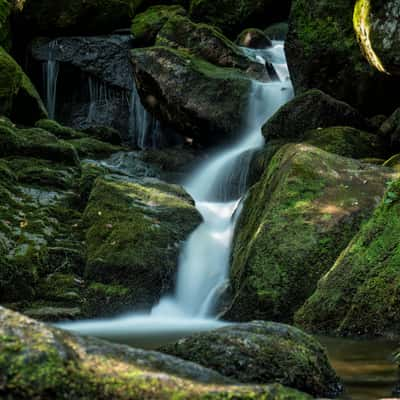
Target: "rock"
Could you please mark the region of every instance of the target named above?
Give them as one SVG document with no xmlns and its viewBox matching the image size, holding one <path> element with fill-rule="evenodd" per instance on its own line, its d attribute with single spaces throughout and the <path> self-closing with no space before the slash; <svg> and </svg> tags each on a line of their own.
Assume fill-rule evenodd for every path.
<svg viewBox="0 0 400 400">
<path fill-rule="evenodd" d="M 53 307 L 40 307 L 36 308 L 29 308 L 24 310 L 24 314 L 32 318 L 48 322 L 56 322 L 62 320 L 74 320 L 82 316 L 80 308 L 76 307 L 71 308 L 65 307 L 66 308 L 60 307 L 59 308 Z"/>
<path fill-rule="evenodd" d="M 260 80 L 271 80 L 265 65 L 248 56 L 237 46 L 215 28 L 209 25 L 203 24 L 195 24 L 187 18 L 179 15 L 170 18 L 164 25 L 157 36 L 156 44 L 159 46 L 165 46 L 177 49 L 187 49 L 190 54 L 203 59 L 217 66 L 240 69 L 242 72 L 246 72 L 251 77 Z"/>
<path fill-rule="evenodd" d="M 157 34 L 171 17 L 178 15 L 186 17 L 187 13 L 183 7 L 176 5 L 167 6 L 163 5 L 159 5 L 148 8 L 145 12 L 136 15 L 132 22 L 132 28 L 131 30 L 134 37 L 135 44 L 140 47 L 144 47 L 154 45 Z"/>
<path fill-rule="evenodd" d="M 0 0 L 0 46 L 4 47 L 6 50 L 10 50 L 11 45 L 10 23 L 9 19 L 11 11 L 11 3 L 7 0 Z"/>
<path fill-rule="evenodd" d="M 32 124 L 39 119 L 47 117 L 47 113 L 38 93 L 29 79 L 11 56 L 0 46 L 0 113 L 13 118 L 16 122 L 28 124 Z"/>
<path fill-rule="evenodd" d="M 369 64 L 382 73 L 400 75 L 400 48 L 399 44 L 400 34 L 400 26 L 399 19 L 400 15 L 399 6 L 400 4 L 398 0 L 391 0 L 384 2 L 377 0 L 358 0 L 354 10 L 354 26 L 361 49 Z"/>
<path fill-rule="evenodd" d="M 132 182 L 107 176 L 96 180 L 84 214 L 84 224 L 88 228 L 86 237 L 87 255 L 86 278 L 95 282 L 127 288 L 132 299 L 131 304 L 124 304 L 125 309 L 148 309 L 158 301 L 161 296 L 172 289 L 176 273 L 180 246 L 194 228 L 200 223 L 201 219 L 190 198 L 180 187 L 166 184 L 154 179 L 149 179 Z"/>
<path fill-rule="evenodd" d="M 281 1 L 267 0 L 224 0 L 217 2 L 209 0 L 191 0 L 190 5 L 190 18 L 197 22 L 205 22 L 218 27 L 224 31 L 230 37 L 235 37 L 241 31 L 249 26 L 263 28 L 267 25 L 276 22 L 284 20 L 288 17 L 290 8 L 290 1 L 286 0 Z"/>
<path fill-rule="evenodd" d="M 291 326 L 272 322 L 257 321 L 244 324 L 232 325 L 209 332 L 197 334 L 180 340 L 174 344 L 161 347 L 163 352 L 191 361 L 212 369 L 227 377 L 243 383 L 263 383 L 278 382 L 286 386 L 294 388 L 319 397 L 335 397 L 341 392 L 341 386 L 338 378 L 330 365 L 324 349 L 314 338 Z"/>
<path fill-rule="evenodd" d="M 398 105 L 396 98 L 400 88 L 400 80 L 381 73 L 369 65 L 359 48 L 353 26 L 354 1 L 346 0 L 338 0 L 334 2 L 327 0 L 293 0 L 290 18 L 290 27 L 285 47 L 289 67 L 296 94 L 300 94 L 310 89 L 317 88 L 338 99 L 346 102 L 369 116 L 381 113 L 386 114 L 392 112 Z M 373 2 L 383 4 L 379 0 Z"/>
<path fill-rule="evenodd" d="M 111 127 L 105 126 L 95 126 L 85 129 L 84 131 L 87 135 L 91 136 L 101 141 L 110 143 L 114 145 L 118 146 L 122 144 L 122 139 L 121 135 L 119 131 Z"/>
<path fill-rule="evenodd" d="M 56 136 L 60 139 L 66 139 L 64 140 L 72 139 L 76 139 L 80 138 L 85 137 L 85 135 L 71 128 L 63 126 L 57 122 L 53 120 L 43 119 L 36 122 L 35 127 L 48 131 Z"/>
<path fill-rule="evenodd" d="M 321 332 L 338 335 L 357 335 L 399 337 L 398 330 L 400 323 L 399 295 L 400 283 L 399 263 L 400 259 L 399 244 L 395 237 L 400 228 L 400 182 L 398 178 L 389 185 L 385 196 L 369 221 L 362 226 L 359 232 L 340 256 L 326 275 L 319 281 L 317 289 L 295 316 L 296 323 L 314 332 Z"/>
<path fill-rule="evenodd" d="M 382 135 L 391 145 L 393 151 L 400 151 L 400 107 L 394 111 L 392 115 L 383 122 L 379 129 L 379 130 Z"/>
<path fill-rule="evenodd" d="M 54 37 L 64 35 L 91 35 L 109 33 L 115 29 L 122 28 L 129 26 L 131 19 L 138 8 L 143 2 L 142 0 L 112 0 L 105 2 L 97 0 L 77 1 L 63 0 L 55 2 L 47 0 L 28 0 L 23 2 L 19 2 L 15 9 L 14 22 L 17 29 L 24 29 L 24 32 L 31 37 L 46 36 Z"/>
<path fill-rule="evenodd" d="M 59 140 L 56 136 L 40 128 L 30 128 L 22 129 L 5 127 L 0 125 L 0 157 L 10 156 L 15 155 L 15 156 L 36 157 L 76 166 L 80 165 L 77 153 L 72 145 L 63 140 Z"/>
<path fill-rule="evenodd" d="M 384 191 L 386 181 L 392 176 L 390 170 L 335 155 L 306 144 L 290 144 L 281 148 L 274 156 L 259 183 L 252 187 L 243 205 L 243 210 L 238 222 L 234 238 L 231 270 L 232 302 L 224 317 L 233 320 L 268 319 L 290 321 L 294 313 L 314 291 L 319 278 L 330 269 L 342 250 L 346 247 L 364 220 L 370 216 Z"/>
<path fill-rule="evenodd" d="M 237 133 L 241 125 L 243 114 L 246 108 L 248 95 L 251 82 L 238 70 L 220 68 L 201 59 L 187 54 L 187 52 L 163 47 L 154 47 L 145 49 L 135 49 L 132 54 L 136 80 L 139 93 L 145 105 L 158 118 L 174 128 L 179 133 L 185 136 L 190 137 L 203 144 L 210 145 L 227 139 Z"/>
<path fill-rule="evenodd" d="M 234 386 L 225 378 L 213 371 L 187 361 L 153 351 L 147 351 L 110 343 L 92 338 L 75 336 L 0 307 L 0 370 L 2 378 L 2 393 L 11 398 L 47 398 L 50 392 L 53 399 L 72 398 L 111 398 L 119 400 L 126 400 L 135 398 L 148 399 L 190 398 L 196 400 L 213 398 L 247 400 L 258 398 L 269 400 L 311 400 L 309 395 L 279 385 L 249 386 Z"/>
<path fill-rule="evenodd" d="M 267 140 L 276 139 L 282 139 L 288 141 L 294 140 L 299 141 L 303 140 L 305 134 L 308 130 L 338 126 L 347 126 L 368 131 L 371 126 L 359 112 L 344 102 L 339 101 L 324 93 L 318 90 L 310 90 L 303 94 L 296 97 L 285 105 L 273 115 L 263 127 L 263 135 Z"/>
<path fill-rule="evenodd" d="M 254 28 L 249 28 L 251 29 L 247 29 L 240 33 L 236 40 L 236 44 L 240 46 L 251 48 L 262 49 L 272 46 L 272 43 L 268 36 L 262 31 Z"/>
<path fill-rule="evenodd" d="M 287 22 L 281 22 L 270 25 L 264 31 L 265 35 L 271 39 L 274 40 L 285 41 L 288 33 L 289 26 Z"/>
<path fill-rule="evenodd" d="M 85 137 L 87 138 L 73 139 L 68 141 L 76 150 L 80 157 L 85 158 L 103 158 L 120 151 L 124 149 L 122 147 L 113 145 L 93 138 Z"/>
<path fill-rule="evenodd" d="M 400 154 L 396 154 L 383 163 L 384 166 L 387 167 L 395 169 L 396 171 L 400 172 Z"/>
<path fill-rule="evenodd" d="M 332 127 L 328 128 L 314 129 L 305 133 L 304 142 L 320 148 L 328 152 L 334 153 L 342 156 L 356 159 L 385 157 L 386 151 L 379 135 L 366 132 L 349 127 Z"/>
</svg>

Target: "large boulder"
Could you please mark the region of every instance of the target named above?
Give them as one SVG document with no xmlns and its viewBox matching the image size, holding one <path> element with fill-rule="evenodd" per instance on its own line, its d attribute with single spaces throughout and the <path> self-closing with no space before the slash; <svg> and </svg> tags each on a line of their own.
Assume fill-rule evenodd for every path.
<svg viewBox="0 0 400 400">
<path fill-rule="evenodd" d="M 240 46 L 251 48 L 260 49 L 264 49 L 268 47 L 272 46 L 272 43 L 268 36 L 261 30 L 253 28 L 249 28 L 241 32 L 237 38 L 236 43 Z"/>
<path fill-rule="evenodd" d="M 244 202 L 234 237 L 231 272 L 232 302 L 225 317 L 235 320 L 268 319 L 290 321 L 294 313 L 314 291 L 320 277 L 329 270 L 342 250 L 346 247 L 365 219 L 369 217 L 384 192 L 386 181 L 391 177 L 390 170 L 332 154 L 312 146 L 303 144 L 290 144 L 281 148 L 271 160 L 259 183 L 253 186 Z"/>
<path fill-rule="evenodd" d="M 213 64 L 221 67 L 236 68 L 259 80 L 269 80 L 268 72 L 264 64 L 254 59 L 249 58 L 241 49 L 213 27 L 204 23 L 198 24 L 194 23 L 185 17 L 179 16 L 175 16 L 168 20 L 158 34 L 156 44 L 160 46 L 166 46 L 177 49 L 185 49 L 193 55 L 201 58 Z"/>
<path fill-rule="evenodd" d="M 191 0 L 190 5 L 190 17 L 194 20 L 200 22 L 205 22 L 216 26 L 223 30 L 229 37 L 234 37 L 244 29 L 250 26 L 264 28 L 269 24 L 287 19 L 289 13 L 291 0 L 285 0 L 280 1 L 270 0 L 224 0 L 216 2 L 211 0 Z"/>
<path fill-rule="evenodd" d="M 335 99 L 319 90 L 314 89 L 296 97 L 278 110 L 268 121 L 262 129 L 264 137 L 268 140 L 279 139 L 287 141 L 300 141 L 305 138 L 305 134 L 308 130 L 338 126 L 348 126 L 364 130 L 368 130 L 372 127 L 357 110 L 345 103 Z"/>
<path fill-rule="evenodd" d="M 400 35 L 400 24 L 399 20 L 400 12 L 400 2 L 397 0 L 391 0 L 383 2 L 379 0 L 358 0 L 355 7 L 354 14 L 354 26 L 361 49 L 364 55 L 372 66 L 382 73 L 400 75 L 400 47 L 399 43 Z"/>
<path fill-rule="evenodd" d="M 292 387 L 318 397 L 334 397 L 342 390 L 338 378 L 329 363 L 325 352 L 319 343 L 312 337 L 293 327 L 272 322 L 257 321 L 249 323 L 233 325 L 215 330 L 210 332 L 197 334 L 180 340 L 174 344 L 163 346 L 162 351 L 213 369 L 223 375 L 244 383 L 263 383 L 278 382 L 286 386 Z"/>
<path fill-rule="evenodd" d="M 312 331 L 343 335 L 358 335 L 398 337 L 400 324 L 400 307 L 399 303 L 400 285 L 400 248 L 398 237 L 400 230 L 400 180 L 396 179 L 389 185 L 385 196 L 372 217 L 361 229 L 332 267 L 320 281 L 317 289 L 295 316 L 296 323 Z"/>
<path fill-rule="evenodd" d="M 388 118 L 384 120 L 379 129 L 379 131 L 384 139 L 391 145 L 393 152 L 400 151 L 400 108 L 397 108 Z"/>
<path fill-rule="evenodd" d="M 355 0 L 338 0 L 333 2 L 329 0 L 293 0 L 290 18 L 290 28 L 286 43 L 286 52 L 290 71 L 296 93 L 299 94 L 309 89 L 318 88 L 340 100 L 345 101 L 369 115 L 386 114 L 398 106 L 396 98 L 400 87 L 400 80 L 381 73 L 369 64 L 360 50 L 353 27 L 353 15 Z M 374 1 L 380 4 L 384 2 Z"/>
<path fill-rule="evenodd" d="M 268 386 L 233 386 L 218 373 L 195 364 L 153 351 L 147 351 L 110 343 L 92 338 L 75 336 L 0 307 L 0 373 L 3 381 L 0 390 L 1 396 L 7 398 L 50 398 L 58 400 L 68 398 L 89 398 L 126 400 L 131 399 L 166 399 L 177 398 L 206 399 L 213 398 L 247 400 L 258 398 L 269 400 L 311 400 L 310 396 L 277 384 Z"/>
<path fill-rule="evenodd" d="M 169 185 L 155 179 L 132 181 L 106 176 L 95 181 L 84 215 L 83 221 L 87 229 L 86 239 L 87 255 L 86 278 L 90 281 L 129 289 L 130 302 L 122 305 L 125 309 L 148 309 L 156 303 L 162 295 L 172 290 L 176 275 L 180 247 L 191 231 L 201 222 L 201 218 L 194 206 L 193 202 L 183 189 L 174 185 Z"/>
<path fill-rule="evenodd" d="M 17 122 L 28 124 L 32 124 L 39 119 L 47 117 L 47 113 L 40 97 L 35 88 L 27 76 L 13 58 L 0 46 L 0 113 L 11 117 Z"/>
<path fill-rule="evenodd" d="M 176 129 L 180 134 L 192 138 L 201 143 L 208 145 L 227 139 L 238 133 L 242 122 L 242 116 L 246 109 L 251 81 L 238 70 L 221 68 L 190 54 L 186 51 L 163 47 L 152 47 L 144 49 L 136 49 L 132 51 L 132 60 L 134 67 L 136 80 L 139 93 L 146 107 L 160 119 Z"/>
</svg>

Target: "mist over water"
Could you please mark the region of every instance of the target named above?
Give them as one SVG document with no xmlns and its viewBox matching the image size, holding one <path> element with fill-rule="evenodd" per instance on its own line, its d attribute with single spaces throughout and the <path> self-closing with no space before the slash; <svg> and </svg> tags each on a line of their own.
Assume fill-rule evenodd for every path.
<svg viewBox="0 0 400 400">
<path fill-rule="evenodd" d="M 262 63 L 271 63 L 279 80 L 267 83 L 252 81 L 249 96 L 248 108 L 238 140 L 229 146 L 218 151 L 195 170 L 183 184 L 185 188 L 196 202 L 196 206 L 203 218 L 203 222 L 189 237 L 181 251 L 175 295 L 163 298 L 148 315 L 129 314 L 115 319 L 87 321 L 59 324 L 62 328 L 115 341 L 143 346 L 147 341 L 160 343 L 173 340 L 190 333 L 213 329 L 225 324 L 215 319 L 215 309 L 219 296 L 228 282 L 231 247 L 236 222 L 240 213 L 240 200 L 247 190 L 247 179 L 252 153 L 264 145 L 264 141 L 261 131 L 263 124 L 283 105 L 293 97 L 293 91 L 285 58 L 283 42 L 274 42 L 274 47 L 263 50 L 245 50 L 247 54 Z"/>
</svg>

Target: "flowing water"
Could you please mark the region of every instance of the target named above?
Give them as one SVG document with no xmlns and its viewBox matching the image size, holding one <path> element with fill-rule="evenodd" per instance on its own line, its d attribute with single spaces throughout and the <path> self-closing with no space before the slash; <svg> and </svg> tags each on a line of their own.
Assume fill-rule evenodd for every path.
<svg viewBox="0 0 400 400">
<path fill-rule="evenodd" d="M 59 62 L 54 59 L 54 52 L 58 45 L 57 41 L 55 40 L 50 42 L 48 46 L 48 57 L 47 61 L 43 65 L 43 80 L 45 88 L 45 100 L 46 106 L 48 113 L 50 119 L 55 119 L 56 104 L 57 92 L 57 86 L 59 71 Z"/>
<path fill-rule="evenodd" d="M 264 145 L 261 129 L 266 120 L 293 96 L 293 92 L 285 59 L 283 42 L 275 42 L 273 47 L 267 50 L 253 51 L 251 55 L 263 63 L 270 63 L 280 71 L 278 80 L 267 83 L 252 81 L 249 96 L 248 111 L 244 119 L 243 128 L 238 134 L 239 139 L 229 147 L 221 149 L 189 176 L 183 185 L 196 202 L 196 206 L 203 218 L 203 222 L 190 236 L 183 247 L 179 261 L 178 278 L 174 295 L 161 299 L 160 303 L 147 315 L 128 314 L 114 319 L 87 321 L 59 324 L 63 328 L 112 340 L 141 346 L 146 341 L 160 341 L 171 340 L 192 332 L 212 329 L 225 324 L 215 319 L 215 307 L 218 296 L 226 284 L 228 277 L 231 246 L 236 221 L 240 211 L 240 198 L 245 194 L 247 174 L 251 158 L 251 153 Z M 229 186 L 233 178 L 240 183 L 233 193 Z"/>
</svg>

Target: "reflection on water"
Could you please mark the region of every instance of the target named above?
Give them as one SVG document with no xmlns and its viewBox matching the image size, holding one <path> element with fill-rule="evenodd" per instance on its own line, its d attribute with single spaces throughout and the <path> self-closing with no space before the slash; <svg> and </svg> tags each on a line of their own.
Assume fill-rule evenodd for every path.
<svg viewBox="0 0 400 400">
<path fill-rule="evenodd" d="M 398 373 L 396 365 L 393 358 L 394 351 L 399 348 L 399 343 L 385 340 L 356 340 L 337 338 L 318 337 L 321 343 L 327 348 L 329 357 L 332 365 L 341 378 L 346 388 L 346 392 L 340 399 L 363 400 L 375 400 L 385 398 L 393 398 L 392 392 L 398 381 Z"/>
</svg>

